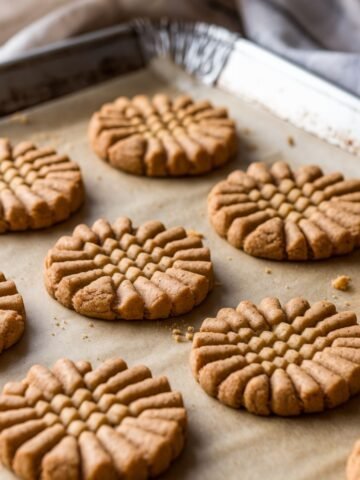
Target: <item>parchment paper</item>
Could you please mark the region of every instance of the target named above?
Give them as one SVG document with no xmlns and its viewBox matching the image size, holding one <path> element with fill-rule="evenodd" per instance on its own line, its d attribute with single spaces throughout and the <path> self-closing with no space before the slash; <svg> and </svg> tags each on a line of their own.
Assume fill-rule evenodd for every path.
<svg viewBox="0 0 360 480">
<path fill-rule="evenodd" d="M 306 264 L 280 263 L 253 258 L 231 247 L 212 230 L 206 216 L 206 196 L 211 187 L 235 168 L 244 167 L 249 161 L 260 160 L 271 162 L 279 158 L 287 159 L 294 165 L 305 163 L 319 163 L 328 172 L 340 170 L 349 176 L 360 176 L 359 160 L 300 131 L 252 105 L 246 104 L 227 94 L 199 84 L 166 61 L 156 61 L 149 69 L 135 73 L 29 111 L 27 125 L 14 120 L 0 122 L 0 136 L 9 136 L 14 142 L 31 138 L 40 145 L 53 145 L 61 152 L 66 152 L 82 167 L 87 193 L 86 205 L 67 222 L 43 231 L 0 235 L 0 270 L 15 280 L 25 302 L 27 314 L 26 333 L 18 344 L 0 356 L 0 387 L 10 379 L 22 379 L 32 364 L 41 363 L 50 366 L 61 356 L 90 360 L 95 365 L 110 356 L 119 355 L 126 359 L 129 365 L 144 363 L 152 369 L 154 375 L 167 374 L 173 388 L 182 391 L 189 414 L 189 431 L 187 445 L 182 455 L 162 478 L 167 479 L 215 480 L 222 479 L 312 480 L 317 479 L 337 480 L 343 478 L 346 458 L 355 440 L 360 437 L 360 398 L 354 398 L 343 406 L 326 413 L 290 419 L 257 417 L 246 412 L 233 410 L 208 397 L 193 378 L 188 365 L 191 342 L 175 343 L 170 333 L 174 327 L 199 326 L 205 317 L 212 316 L 223 306 L 236 306 L 240 300 L 250 299 L 256 302 L 269 295 L 278 296 L 282 302 L 300 294 L 312 301 L 326 298 L 335 302 L 340 310 L 346 309 L 345 302 L 350 302 L 352 308 L 360 315 L 360 274 L 359 270 L 360 252 L 341 258 Z M 88 319 L 65 308 L 51 298 L 45 290 L 42 277 L 43 261 L 47 251 L 61 235 L 69 234 L 78 223 L 91 223 L 102 216 L 112 220 L 121 215 L 129 215 L 136 225 L 148 219 L 159 219 L 169 226 L 179 225 L 202 232 L 205 236 L 205 244 L 210 247 L 215 268 L 217 284 L 204 303 L 188 315 L 166 321 L 150 322 L 106 322 Z M 144 178 L 128 175 L 113 169 L 95 156 L 88 145 L 86 130 L 90 115 L 104 103 L 118 96 L 163 91 L 173 93 L 185 90 L 197 98 L 210 98 L 215 104 L 228 106 L 232 116 L 237 120 L 242 147 L 237 160 L 222 169 L 203 177 L 165 180 Z M 351 275 L 354 285 L 350 292 L 339 292 L 331 288 L 331 279 L 341 274 Z M 15 478 L 3 468 L 0 472 L 0 480 Z M 289 135 L 294 138 L 295 146 L 291 147 L 288 142 Z M 272 274 L 264 273 L 270 267 Z"/>
</svg>

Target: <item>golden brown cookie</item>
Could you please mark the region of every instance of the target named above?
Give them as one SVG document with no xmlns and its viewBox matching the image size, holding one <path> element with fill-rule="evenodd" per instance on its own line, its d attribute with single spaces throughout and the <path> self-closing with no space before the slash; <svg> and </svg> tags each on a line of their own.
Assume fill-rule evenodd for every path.
<svg viewBox="0 0 360 480">
<path fill-rule="evenodd" d="M 355 444 L 350 455 L 349 456 L 347 461 L 346 472 L 346 479 L 349 480 L 359 480 L 360 478 L 360 440 L 358 440 Z"/>
<path fill-rule="evenodd" d="M 141 94 L 132 98 L 120 97 L 112 103 L 106 104 L 92 116 L 89 127 L 89 137 L 92 148 L 100 158 L 107 161 L 114 167 L 133 174 L 159 177 L 193 175 L 203 174 L 228 162 L 237 150 L 236 132 L 234 122 L 228 118 L 226 109 L 213 107 L 207 100 L 195 101 L 185 94 L 173 99 L 164 94 L 158 94 L 151 98 Z"/>
<path fill-rule="evenodd" d="M 258 306 L 249 301 L 241 301 L 236 309 L 224 308 L 219 311 L 216 318 L 205 318 L 199 333 L 195 334 L 191 356 L 191 366 L 195 377 L 205 391 L 226 405 L 236 408 L 242 407 L 257 415 L 270 415 L 293 416 L 305 413 L 318 412 L 338 406 L 360 391 L 360 329 L 354 312 L 349 311 L 337 312 L 334 305 L 326 301 L 319 301 L 310 306 L 305 299 L 300 297 L 291 299 L 283 308 L 277 298 L 264 298 Z"/>
<path fill-rule="evenodd" d="M 226 180 L 219 183 L 212 189 L 208 199 L 208 207 L 210 220 L 218 234 L 227 239 L 230 244 L 253 256 L 277 260 L 287 260 L 296 261 L 321 259 L 348 253 L 360 246 L 360 179 L 345 180 L 341 173 L 324 174 L 319 167 L 311 165 L 301 167 L 295 171 L 286 163 L 279 161 L 270 166 L 260 162 L 251 164 L 246 173 L 239 170 L 232 172 Z"/>
<path fill-rule="evenodd" d="M 209 250 L 204 247 L 199 236 L 188 235 L 182 226 L 168 229 L 159 221 L 149 221 L 134 229 L 130 218 L 120 217 L 112 225 L 104 219 L 97 220 L 90 229 L 87 225 L 78 225 L 71 236 L 61 237 L 52 249 L 48 253 L 45 263 L 45 281 L 48 292 L 61 303 L 83 315 L 109 320 L 117 318 L 128 320 L 143 319 L 158 319 L 187 313 L 204 300 L 212 286 L 213 274 Z"/>
<path fill-rule="evenodd" d="M 166 376 L 152 378 L 151 372 L 146 366 L 140 365 L 129 368 L 121 358 L 108 359 L 93 371 L 90 363 L 85 361 L 74 362 L 64 358 L 58 360 L 51 370 L 41 365 L 32 366 L 23 381 L 6 384 L 0 397 L 0 459 L 3 465 L 25 480 L 114 480 L 119 479 L 142 480 L 161 474 L 182 451 L 186 427 L 186 413 L 180 393 L 171 390 Z"/>
<path fill-rule="evenodd" d="M 0 233 L 15 231 L 44 228 L 67 219 L 70 215 L 80 207 L 84 199 L 84 191 L 80 169 L 77 164 L 73 162 L 65 155 L 57 154 L 52 148 L 38 148 L 30 142 L 23 142 L 14 147 L 10 144 L 9 139 L 0 139 Z"/>
<path fill-rule="evenodd" d="M 10 347 L 18 341 L 24 332 L 25 322 L 25 310 L 22 297 L 18 292 L 14 282 L 5 278 L 4 274 L 0 272 L 0 353 L 4 350 Z"/>
</svg>

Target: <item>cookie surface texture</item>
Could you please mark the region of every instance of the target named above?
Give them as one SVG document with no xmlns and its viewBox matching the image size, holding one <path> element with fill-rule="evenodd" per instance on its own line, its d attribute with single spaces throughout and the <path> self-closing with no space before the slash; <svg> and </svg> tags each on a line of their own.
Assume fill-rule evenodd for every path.
<svg viewBox="0 0 360 480">
<path fill-rule="evenodd" d="M 93 370 L 89 362 L 81 361 L 75 362 L 63 357 L 57 361 L 51 370 L 39 364 L 32 366 L 24 380 L 6 384 L 0 397 L 0 459 L 2 464 L 24 480 L 44 479 L 49 480 L 112 480 L 119 479 L 142 480 L 161 474 L 182 451 L 186 427 L 186 415 L 181 394 L 171 390 L 167 377 L 163 376 L 153 378 L 151 372 L 146 366 L 140 365 L 129 368 L 121 358 L 109 359 Z"/>
<path fill-rule="evenodd" d="M 346 468 L 346 479 L 349 480 L 359 480 L 360 478 L 360 440 L 358 440 L 355 444 L 348 458 Z"/>
<path fill-rule="evenodd" d="M 65 220 L 80 207 L 84 199 L 84 191 L 80 169 L 77 164 L 71 161 L 66 155 L 58 154 L 52 148 L 38 148 L 30 142 L 23 142 L 13 147 L 7 138 L 0 140 L 0 233 L 11 231 L 19 231 L 44 228 Z"/>
<path fill-rule="evenodd" d="M 185 94 L 174 99 L 164 94 L 158 94 L 151 98 L 144 95 L 139 95 L 132 98 L 120 97 L 112 103 L 106 104 L 92 116 L 89 127 L 89 138 L 92 148 L 99 157 L 108 162 L 114 167 L 133 174 L 157 177 L 195 175 L 206 173 L 226 163 L 236 154 L 237 146 L 235 123 L 228 117 L 226 109 L 215 107 L 206 100 L 195 101 Z"/>
<path fill-rule="evenodd" d="M 219 183 L 212 189 L 208 198 L 208 209 L 210 221 L 219 235 L 226 238 L 230 244 L 253 256 L 276 260 L 304 261 L 321 259 L 349 253 L 360 246 L 360 179 L 345 180 L 341 173 L 324 174 L 319 167 L 310 165 L 294 170 L 286 163 L 279 161 L 270 166 L 260 162 L 251 164 L 246 173 L 240 170 L 232 172 L 226 180 Z"/>
<path fill-rule="evenodd" d="M 61 303 L 81 314 L 91 317 L 112 320 L 117 318 L 126 320 L 147 319 L 160 319 L 187 313 L 204 300 L 212 286 L 213 280 L 213 273 L 209 250 L 203 246 L 201 239 L 195 235 L 188 235 L 182 227 L 165 228 L 160 221 L 149 221 L 134 229 L 130 218 L 120 217 L 112 225 L 104 219 L 97 220 L 90 229 L 87 225 L 78 225 L 71 236 L 61 237 L 52 249 L 48 253 L 45 263 L 45 281 L 48 292 Z"/>
<path fill-rule="evenodd" d="M 216 318 L 207 318 L 202 324 L 200 331 L 195 334 L 191 356 L 191 365 L 194 376 L 206 392 L 226 405 L 236 408 L 244 408 L 250 412 L 259 415 L 295 416 L 304 413 L 320 412 L 326 409 L 335 407 L 345 402 L 360 390 L 360 327 L 357 322 L 355 313 L 350 311 L 337 312 L 334 305 L 326 301 L 315 302 L 312 306 L 302 297 L 294 298 L 282 307 L 278 299 L 269 297 L 262 300 L 258 307 L 250 301 L 241 301 L 236 309 L 224 308 L 219 311 Z"/>
<path fill-rule="evenodd" d="M 13 345 L 18 341 L 24 332 L 25 322 L 25 310 L 22 296 L 18 293 L 17 288 L 14 282 L 5 278 L 4 274 L 0 272 L 0 353 Z"/>
</svg>

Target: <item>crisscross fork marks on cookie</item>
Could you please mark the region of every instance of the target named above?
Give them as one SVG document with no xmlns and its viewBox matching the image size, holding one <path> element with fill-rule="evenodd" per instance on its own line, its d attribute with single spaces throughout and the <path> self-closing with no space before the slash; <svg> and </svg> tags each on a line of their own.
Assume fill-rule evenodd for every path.
<svg viewBox="0 0 360 480">
<path fill-rule="evenodd" d="M 274 414 L 288 416 L 317 412 L 340 405 L 360 391 L 360 327 L 357 322 L 355 313 L 350 311 L 338 312 L 332 302 L 320 301 L 311 305 L 301 297 L 290 300 L 283 308 L 277 298 L 264 298 L 258 306 L 249 301 L 242 301 L 236 309 L 224 308 L 218 312 L 217 317 L 204 320 L 199 333 L 195 334 L 191 356 L 191 364 L 194 375 L 206 392 L 223 403 L 235 408 L 242 407 L 253 413 L 260 415 Z"/>
<path fill-rule="evenodd" d="M 41 365 L 33 365 L 24 380 L 6 384 L 0 397 L 0 459 L 3 464 L 24 480 L 56 480 L 65 478 L 71 480 L 103 480 L 118 479 L 140 480 L 159 475 L 168 468 L 170 464 L 180 453 L 183 447 L 186 427 L 186 413 L 180 393 L 172 391 L 165 376 L 153 378 L 149 369 L 141 365 L 129 368 L 121 358 L 108 359 L 93 371 L 90 363 L 84 361 L 74 362 L 65 358 L 57 361 L 51 370 Z"/>
<path fill-rule="evenodd" d="M 13 148 L 8 139 L 0 139 L 0 232 L 45 228 L 66 219 L 81 206 L 84 198 L 84 192 L 81 174 L 78 166 L 65 155 L 57 154 L 52 148 L 38 148 L 30 142 L 22 142 Z"/>
<path fill-rule="evenodd" d="M 228 118 L 226 109 L 213 107 L 207 100 L 195 102 L 187 95 L 180 96 L 173 100 L 165 94 L 157 94 L 152 99 L 144 95 L 138 95 L 131 99 L 120 97 L 114 102 L 105 105 L 93 115 L 89 127 L 89 137 L 92 147 L 99 157 L 110 162 L 112 166 L 137 175 L 158 176 L 174 176 L 202 174 L 220 166 L 229 161 L 236 152 L 237 146 L 236 132 L 234 122 Z"/>
<path fill-rule="evenodd" d="M 188 235 L 182 227 L 165 228 L 161 222 L 149 221 L 137 228 L 133 228 L 131 220 L 125 217 L 119 217 L 112 225 L 104 219 L 98 219 L 91 228 L 85 225 L 77 226 L 71 237 L 62 237 L 48 253 L 45 264 L 45 282 L 49 293 L 65 306 L 85 315 L 106 319 L 120 318 L 129 320 L 146 318 L 151 319 L 164 318 L 185 313 L 203 301 L 212 286 L 213 274 L 209 250 L 203 247 L 201 239 L 194 235 Z"/>
<path fill-rule="evenodd" d="M 18 341 L 24 332 L 25 322 L 25 310 L 23 300 L 17 289 L 16 284 L 11 280 L 7 280 L 2 272 L 0 272 L 0 353 L 4 350 L 10 347 Z"/>
<path fill-rule="evenodd" d="M 225 181 L 221 182 L 214 187 L 208 198 L 209 216 L 212 224 L 217 232 L 228 240 L 230 244 L 243 250 L 250 255 L 277 260 L 289 260 L 296 261 L 325 258 L 348 253 L 360 246 L 360 179 L 345 180 L 341 173 L 324 174 L 319 167 L 310 165 L 301 167 L 295 171 L 286 163 L 279 161 L 270 166 L 260 162 L 251 164 L 246 173 L 240 170 L 232 172 Z"/>
</svg>

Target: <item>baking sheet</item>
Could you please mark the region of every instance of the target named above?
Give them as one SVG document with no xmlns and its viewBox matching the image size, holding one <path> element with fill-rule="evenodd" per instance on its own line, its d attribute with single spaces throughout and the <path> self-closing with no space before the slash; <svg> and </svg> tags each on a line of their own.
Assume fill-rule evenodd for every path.
<svg viewBox="0 0 360 480">
<path fill-rule="evenodd" d="M 360 272 L 359 267 L 360 251 L 346 257 L 315 263 L 279 263 L 253 258 L 231 247 L 212 230 L 206 216 L 206 196 L 212 186 L 234 169 L 245 167 L 250 161 L 259 160 L 271 162 L 281 158 L 289 160 L 291 164 L 318 163 L 328 172 L 340 170 L 347 176 L 359 176 L 358 159 L 309 135 L 259 109 L 228 94 L 197 82 L 166 60 L 156 60 L 150 67 L 29 111 L 26 116 L 0 121 L 0 135 L 9 137 L 15 142 L 26 139 L 34 140 L 40 145 L 53 145 L 61 152 L 69 154 L 82 167 L 88 198 L 83 209 L 66 222 L 48 230 L 0 236 L 0 270 L 15 280 L 25 302 L 27 313 L 26 333 L 18 344 L 0 356 L 0 386 L 12 379 L 21 379 L 33 363 L 42 363 L 50 366 L 61 356 L 89 360 L 95 365 L 110 356 L 120 355 L 131 365 L 143 363 L 149 366 L 155 375 L 167 374 L 173 388 L 182 391 L 189 414 L 189 431 L 187 445 L 182 455 L 162 478 L 167 479 L 215 480 L 224 479 L 311 480 L 315 478 L 331 480 L 344 478 L 345 461 L 354 441 L 360 436 L 360 398 L 354 398 L 343 406 L 327 413 L 290 419 L 262 418 L 228 408 L 207 396 L 193 378 L 188 365 L 191 342 L 175 343 L 171 335 L 172 328 L 192 325 L 197 329 L 205 317 L 212 316 L 223 306 L 236 306 L 240 300 L 249 299 L 257 302 L 267 295 L 278 296 L 282 302 L 301 294 L 312 301 L 326 298 L 335 302 L 340 310 L 346 309 L 345 301 L 360 315 Z M 202 232 L 212 252 L 217 284 L 206 300 L 190 314 L 174 319 L 155 322 L 105 322 L 85 318 L 63 307 L 46 293 L 42 280 L 43 258 L 59 236 L 70 233 L 79 222 L 91 223 L 102 216 L 112 220 L 121 215 L 129 215 L 136 225 L 148 219 L 159 219 L 169 226 L 179 225 Z M 203 177 L 165 180 L 136 177 L 115 170 L 97 158 L 89 148 L 86 133 L 89 116 L 104 103 L 120 95 L 132 96 L 138 93 L 154 94 L 160 90 L 170 94 L 185 90 L 196 98 L 208 98 L 215 104 L 227 106 L 232 116 L 236 119 L 242 144 L 238 158 L 224 168 Z M 331 288 L 331 279 L 341 274 L 351 275 L 354 287 L 348 292 L 339 292 Z M 0 468 L 0 480 L 13 479 L 13 475 Z M 289 137 L 294 138 L 295 146 L 289 146 Z M 272 274 L 265 272 L 270 267 Z"/>
</svg>

